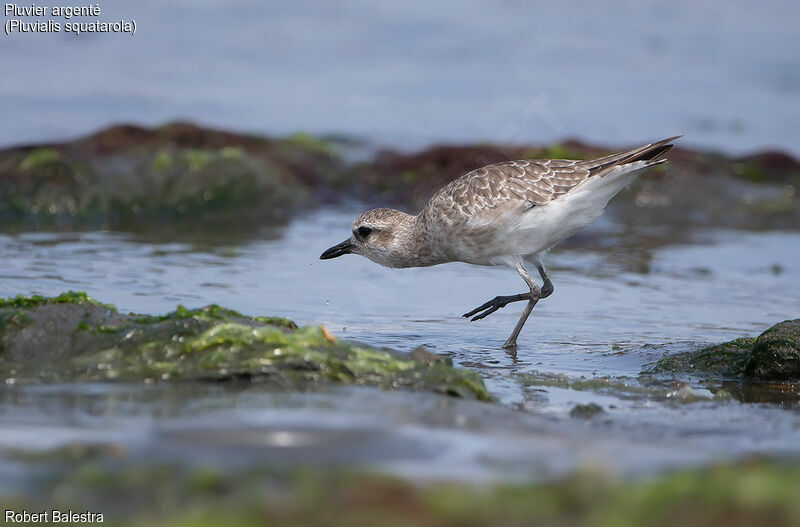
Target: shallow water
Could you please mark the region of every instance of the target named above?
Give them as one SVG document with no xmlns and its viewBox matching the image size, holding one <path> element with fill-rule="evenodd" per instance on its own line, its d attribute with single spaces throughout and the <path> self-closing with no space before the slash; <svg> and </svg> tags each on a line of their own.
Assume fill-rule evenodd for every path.
<svg viewBox="0 0 800 527">
<path fill-rule="evenodd" d="M 31 294 L 54 295 L 69 289 L 81 290 L 126 312 L 165 313 L 179 303 L 193 307 L 216 303 L 251 314 L 287 316 L 302 324 L 325 324 L 336 336 L 410 352 L 419 345 L 452 357 L 455 364 L 480 371 L 500 406 L 450 400 L 436 395 L 341 387 L 306 393 L 280 394 L 252 385 L 160 385 L 93 384 L 0 387 L 0 449 L 49 449 L 77 442 L 118 446 L 130 454 L 159 458 L 178 457 L 194 463 L 236 464 L 250 459 L 372 466 L 419 478 L 532 479 L 595 463 L 620 472 L 638 472 L 752 453 L 800 454 L 800 414 L 793 395 L 773 404 L 714 399 L 700 379 L 688 379 L 702 401 L 689 403 L 644 391 L 637 377 L 643 366 L 669 353 L 759 332 L 779 320 L 798 317 L 800 307 L 800 234 L 792 232 L 703 231 L 695 233 L 689 243 L 652 249 L 645 267 L 628 265 L 633 255 L 617 250 L 561 249 L 547 259 L 557 292 L 537 306 L 522 335 L 516 355 L 499 348 L 516 321 L 522 305 L 512 305 L 479 322 L 469 323 L 459 315 L 496 295 L 523 291 L 524 283 L 512 270 L 452 264 L 425 269 L 388 270 L 354 255 L 322 263 L 317 255 L 346 236 L 355 210 L 326 210 L 296 219 L 278 238 L 225 246 L 150 243 L 126 234 L 102 232 L 0 235 L 0 295 Z M 609 376 L 633 387 L 586 391 L 527 382 L 526 373 L 562 373 L 571 378 Z M 575 404 L 599 403 L 605 412 L 587 423 L 568 416 Z M 615 228 L 611 218 L 589 230 L 590 237 Z M 0 471 L 12 475 L 26 472 L 7 458 Z"/>
</svg>

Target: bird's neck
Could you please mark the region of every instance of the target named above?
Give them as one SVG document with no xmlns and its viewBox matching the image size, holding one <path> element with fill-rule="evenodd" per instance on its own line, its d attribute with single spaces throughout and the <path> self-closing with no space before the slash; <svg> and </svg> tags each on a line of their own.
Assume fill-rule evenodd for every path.
<svg viewBox="0 0 800 527">
<path fill-rule="evenodd" d="M 413 215 L 402 213 L 398 217 L 398 224 L 395 231 L 398 235 L 396 247 L 399 256 L 398 261 L 403 262 L 396 267 L 423 267 L 435 265 L 449 261 L 437 251 L 439 246 L 430 231 L 429 226 L 421 214 Z"/>
</svg>

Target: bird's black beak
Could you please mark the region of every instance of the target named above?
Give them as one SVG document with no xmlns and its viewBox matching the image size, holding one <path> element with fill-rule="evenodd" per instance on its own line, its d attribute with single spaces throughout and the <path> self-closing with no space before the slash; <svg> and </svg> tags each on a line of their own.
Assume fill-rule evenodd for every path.
<svg viewBox="0 0 800 527">
<path fill-rule="evenodd" d="M 322 260 L 335 258 L 343 255 L 351 253 L 354 246 L 349 239 L 341 243 L 330 248 L 323 252 L 320 258 Z"/>
</svg>

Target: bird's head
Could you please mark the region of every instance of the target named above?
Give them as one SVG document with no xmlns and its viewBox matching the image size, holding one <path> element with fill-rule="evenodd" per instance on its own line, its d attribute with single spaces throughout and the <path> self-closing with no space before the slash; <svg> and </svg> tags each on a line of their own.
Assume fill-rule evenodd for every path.
<svg viewBox="0 0 800 527">
<path fill-rule="evenodd" d="M 319 259 L 331 259 L 347 254 L 359 254 L 381 265 L 389 267 L 408 267 L 409 252 L 412 248 L 410 243 L 414 233 L 414 216 L 393 209 L 383 208 L 368 210 L 356 218 L 352 225 L 352 234 L 347 240 L 326 250 Z"/>
</svg>

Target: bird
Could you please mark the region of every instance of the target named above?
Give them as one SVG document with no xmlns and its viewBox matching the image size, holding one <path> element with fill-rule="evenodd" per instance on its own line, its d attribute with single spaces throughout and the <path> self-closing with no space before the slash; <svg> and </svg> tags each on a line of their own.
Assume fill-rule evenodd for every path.
<svg viewBox="0 0 800 527">
<path fill-rule="evenodd" d="M 518 272 L 529 289 L 519 294 L 497 296 L 463 315 L 475 322 L 514 302 L 528 301 L 519 320 L 502 348 L 516 350 L 518 336 L 537 302 L 553 294 L 554 288 L 541 259 L 550 249 L 599 217 L 610 200 L 646 169 L 665 162 L 662 157 L 679 135 L 632 149 L 590 160 L 540 159 L 505 161 L 478 168 L 456 178 L 433 195 L 419 213 L 414 215 L 390 208 L 376 208 L 359 215 L 351 225 L 351 236 L 346 240 L 325 250 L 319 258 L 325 260 L 348 254 L 359 254 L 378 264 L 392 268 L 426 267 L 452 262 L 462 262 L 483 266 L 509 266 Z M 534 264 L 542 281 L 541 288 L 525 267 L 525 263 Z"/>
</svg>

